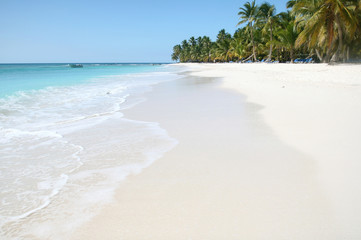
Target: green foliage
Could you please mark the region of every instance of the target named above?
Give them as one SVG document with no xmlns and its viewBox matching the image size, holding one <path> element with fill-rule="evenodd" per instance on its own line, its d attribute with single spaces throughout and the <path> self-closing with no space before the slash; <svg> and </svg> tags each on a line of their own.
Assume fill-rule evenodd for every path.
<svg viewBox="0 0 361 240">
<path fill-rule="evenodd" d="M 286 7 L 292 10 L 276 14 L 275 6 L 268 3 L 264 3 L 258 6 L 254 0 L 244 4 L 238 11 L 239 20 L 238 25 L 242 26 L 232 36 L 223 29 L 218 33 L 216 41 L 212 42 L 209 37 L 192 37 L 188 40 L 184 40 L 181 44 L 174 46 L 171 60 L 183 62 L 222 62 L 251 60 L 256 61 L 262 59 L 268 61 L 275 60 L 292 62 L 296 58 L 312 57 L 322 62 L 339 61 L 345 61 L 361 58 L 361 0 L 292 0 L 288 2 Z"/>
</svg>

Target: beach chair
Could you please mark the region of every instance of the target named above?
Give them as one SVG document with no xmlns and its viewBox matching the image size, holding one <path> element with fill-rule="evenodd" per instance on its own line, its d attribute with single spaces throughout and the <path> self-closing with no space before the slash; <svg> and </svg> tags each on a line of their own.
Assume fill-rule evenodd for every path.
<svg viewBox="0 0 361 240">
<path fill-rule="evenodd" d="M 312 63 L 313 59 L 314 58 L 308 58 L 306 61 L 306 63 Z"/>
</svg>

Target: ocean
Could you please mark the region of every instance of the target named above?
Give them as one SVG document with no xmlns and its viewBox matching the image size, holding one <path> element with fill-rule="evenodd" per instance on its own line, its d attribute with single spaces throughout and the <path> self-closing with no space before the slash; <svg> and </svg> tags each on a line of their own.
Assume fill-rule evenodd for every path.
<svg viewBox="0 0 361 240">
<path fill-rule="evenodd" d="M 137 174 L 176 145 L 177 141 L 169 136 L 157 123 L 124 118 L 123 111 L 145 101 L 144 93 L 150 91 L 155 84 L 180 78 L 169 65 L 138 64 L 84 64 L 82 68 L 71 68 L 66 64 L 0 64 L 0 235 L 1 239 L 66 239 L 76 228 L 96 214 L 103 205 L 112 201 L 112 196 L 119 183 L 131 174 Z"/>
</svg>

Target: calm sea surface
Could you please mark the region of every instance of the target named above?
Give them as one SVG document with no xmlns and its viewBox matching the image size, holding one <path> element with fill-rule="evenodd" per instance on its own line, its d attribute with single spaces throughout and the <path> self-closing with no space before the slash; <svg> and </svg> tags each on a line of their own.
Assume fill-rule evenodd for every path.
<svg viewBox="0 0 361 240">
<path fill-rule="evenodd" d="M 89 82 L 93 78 L 101 76 L 135 73 L 156 71 L 159 67 L 159 65 L 145 64 L 83 64 L 84 68 L 73 68 L 69 67 L 69 64 L 0 64 L 0 97 L 11 95 L 19 91 L 34 90 L 40 89 L 51 86 L 66 86 Z"/>
</svg>

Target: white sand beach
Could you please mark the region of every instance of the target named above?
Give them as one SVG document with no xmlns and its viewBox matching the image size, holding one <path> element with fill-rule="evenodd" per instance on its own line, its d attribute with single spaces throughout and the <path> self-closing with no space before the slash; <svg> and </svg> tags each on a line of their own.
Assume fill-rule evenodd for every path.
<svg viewBox="0 0 361 240">
<path fill-rule="evenodd" d="M 324 64 L 303 64 L 291 65 L 287 64 L 273 65 L 266 64 L 256 65 L 235 65 L 203 66 L 199 69 L 193 66 L 197 76 L 217 76 L 224 77 L 224 87 L 236 90 L 247 96 L 247 101 L 264 106 L 260 113 L 265 122 L 282 141 L 311 157 L 317 166 L 317 176 L 329 202 L 337 225 L 336 229 L 340 232 L 339 238 L 353 239 L 361 236 L 357 235 L 361 221 L 361 209 L 359 205 L 361 198 L 360 176 L 361 164 L 361 65 L 345 65 L 331 66 Z"/>
<path fill-rule="evenodd" d="M 118 188 L 113 202 L 102 209 L 101 213 L 75 232 L 72 239 L 271 239 L 361 239 L 361 186 L 361 65 L 330 66 L 319 64 L 178 64 L 187 71 L 183 79 L 159 84 L 147 96 L 146 101 L 125 112 L 125 118 L 156 122 L 180 143 L 176 147 L 139 174 L 128 177 Z"/>
</svg>

